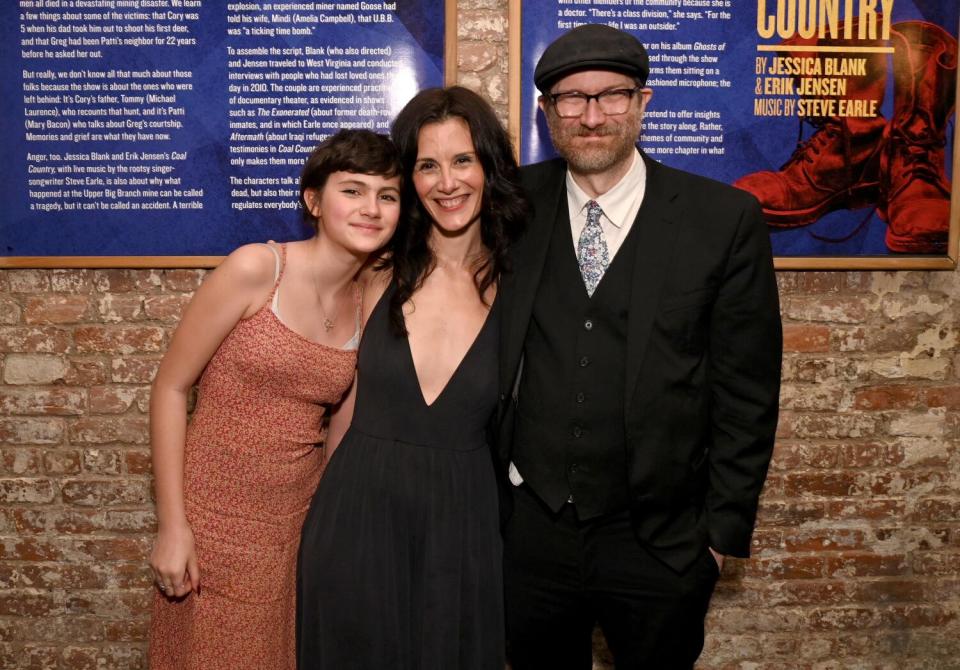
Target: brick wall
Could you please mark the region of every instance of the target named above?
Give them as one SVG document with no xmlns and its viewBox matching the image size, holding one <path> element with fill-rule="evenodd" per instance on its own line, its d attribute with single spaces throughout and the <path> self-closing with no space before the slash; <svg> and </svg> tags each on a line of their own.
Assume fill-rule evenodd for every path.
<svg viewBox="0 0 960 670">
<path fill-rule="evenodd" d="M 702 669 L 960 668 L 960 368 L 960 272 L 793 272 L 780 274 L 786 346 L 780 434 L 750 561 L 728 560 L 711 609 Z M 203 277 L 200 270 L 0 270 L 0 668 L 144 669 L 151 586 L 146 560 L 154 529 L 146 416 L 149 383 L 181 309 Z M 484 93 L 506 118 L 506 13 L 504 0 L 460 0 L 460 70 L 463 83 Z M 608 667 L 603 648 L 598 644 L 598 667 Z"/>
</svg>

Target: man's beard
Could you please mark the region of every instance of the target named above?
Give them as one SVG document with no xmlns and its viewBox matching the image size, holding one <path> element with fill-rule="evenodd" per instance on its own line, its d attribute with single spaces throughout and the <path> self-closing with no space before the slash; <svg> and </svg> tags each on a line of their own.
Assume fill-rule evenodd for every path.
<svg viewBox="0 0 960 670">
<path fill-rule="evenodd" d="M 635 150 L 638 134 L 635 130 L 639 124 L 633 123 L 633 119 L 626 119 L 621 123 L 614 125 L 606 125 L 591 129 L 577 125 L 565 126 L 560 118 L 551 118 L 548 114 L 548 125 L 554 146 L 558 152 L 567 162 L 573 172 L 584 174 L 596 174 L 605 172 L 629 158 Z M 577 137 L 612 137 L 615 141 L 599 146 L 583 146 L 574 142 Z"/>
</svg>

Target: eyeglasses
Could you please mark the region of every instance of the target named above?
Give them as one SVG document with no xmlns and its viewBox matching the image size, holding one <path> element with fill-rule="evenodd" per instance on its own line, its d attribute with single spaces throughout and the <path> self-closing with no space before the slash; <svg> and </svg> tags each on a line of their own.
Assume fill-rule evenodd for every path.
<svg viewBox="0 0 960 670">
<path fill-rule="evenodd" d="M 643 89 L 638 86 L 631 88 L 614 89 L 591 95 L 580 92 L 567 92 L 555 94 L 548 94 L 544 96 L 551 101 L 558 116 L 564 118 L 579 117 L 587 110 L 590 100 L 596 100 L 601 111 L 606 115 L 619 115 L 627 112 L 631 101 L 635 94 Z"/>
</svg>

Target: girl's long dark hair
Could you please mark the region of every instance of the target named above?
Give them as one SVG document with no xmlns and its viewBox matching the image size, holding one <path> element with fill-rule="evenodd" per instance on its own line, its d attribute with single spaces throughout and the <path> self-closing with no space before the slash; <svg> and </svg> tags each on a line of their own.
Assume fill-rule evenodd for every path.
<svg viewBox="0 0 960 670">
<path fill-rule="evenodd" d="M 385 257 L 384 266 L 392 269 L 397 288 L 390 301 L 390 327 L 397 336 L 407 335 L 402 308 L 435 267 L 436 260 L 428 244 L 432 221 L 416 193 L 413 182 L 413 172 L 418 152 L 419 132 L 424 125 L 458 117 L 467 123 L 485 178 L 479 221 L 481 240 L 490 253 L 475 271 L 474 280 L 482 300 L 488 288 L 498 282 L 501 275 L 508 271 L 507 250 L 523 231 L 529 208 L 527 198 L 520 184 L 519 171 L 508 135 L 489 104 L 477 94 L 460 86 L 422 90 L 400 111 L 392 126 L 391 135 L 399 150 L 403 171 L 403 198 L 405 214 L 389 246 L 390 253 Z"/>
</svg>

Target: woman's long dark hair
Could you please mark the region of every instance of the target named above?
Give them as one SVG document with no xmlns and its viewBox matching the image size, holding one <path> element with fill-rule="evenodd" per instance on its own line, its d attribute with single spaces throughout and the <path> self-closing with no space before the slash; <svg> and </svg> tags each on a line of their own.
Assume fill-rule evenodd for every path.
<svg viewBox="0 0 960 670">
<path fill-rule="evenodd" d="M 475 271 L 474 280 L 482 301 L 488 288 L 499 281 L 500 276 L 507 271 L 507 249 L 519 236 L 524 227 L 529 207 L 526 196 L 520 184 L 519 171 L 508 135 L 489 104 L 477 94 L 460 86 L 422 90 L 401 110 L 392 125 L 391 135 L 399 150 L 403 169 L 403 198 L 405 215 L 389 246 L 384 266 L 392 268 L 397 288 L 390 301 L 390 329 L 399 336 L 407 335 L 402 308 L 435 267 L 436 259 L 428 243 L 433 221 L 416 194 L 413 182 L 413 172 L 417 157 L 420 130 L 424 125 L 458 117 L 467 123 L 477 155 L 484 172 L 484 187 L 480 212 L 480 233 L 482 242 L 490 254 Z"/>
</svg>

